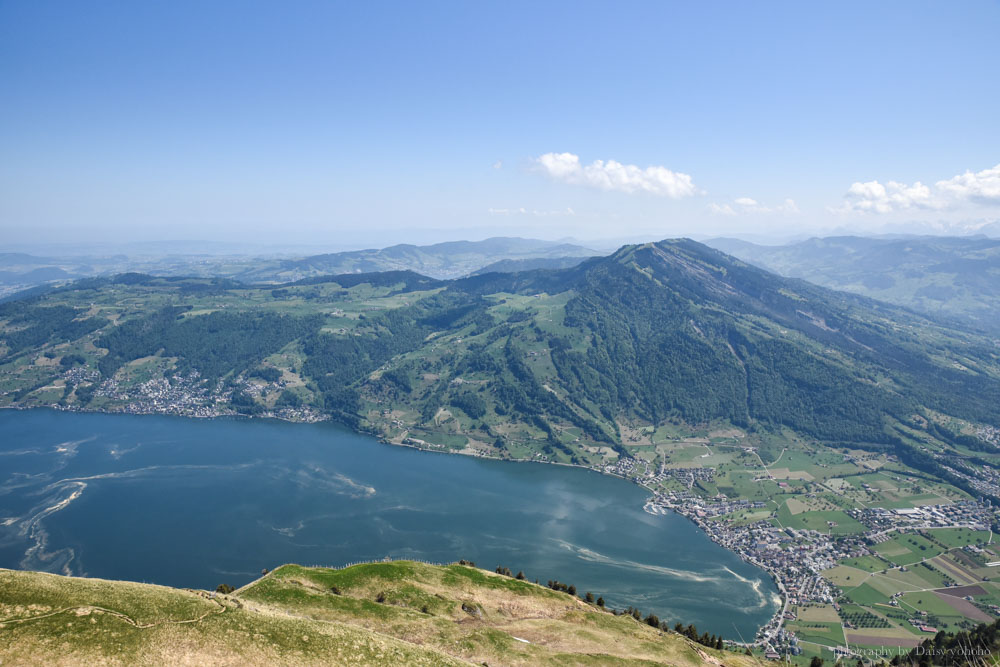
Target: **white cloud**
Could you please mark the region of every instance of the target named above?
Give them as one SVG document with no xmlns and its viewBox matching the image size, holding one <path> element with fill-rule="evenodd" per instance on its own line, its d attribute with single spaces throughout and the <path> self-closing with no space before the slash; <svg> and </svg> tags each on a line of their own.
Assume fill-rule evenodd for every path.
<svg viewBox="0 0 1000 667">
<path fill-rule="evenodd" d="M 503 162 L 502 160 L 498 160 L 492 165 L 494 169 L 501 169 L 503 166 Z"/>
<path fill-rule="evenodd" d="M 555 180 L 575 185 L 582 185 L 610 191 L 617 191 L 631 194 L 641 192 L 677 199 L 693 195 L 697 192 L 690 175 L 673 171 L 662 166 L 649 166 L 645 168 L 620 163 L 614 160 L 596 160 L 588 165 L 582 165 L 578 156 L 571 153 L 547 153 L 537 158 L 535 162 L 539 169 Z"/>
<path fill-rule="evenodd" d="M 970 171 L 947 180 L 938 181 L 935 187 L 953 197 L 978 203 L 993 204 L 1000 204 L 1000 163 L 997 166 L 974 173 Z"/>
<path fill-rule="evenodd" d="M 929 187 L 918 182 L 910 186 L 891 180 L 884 185 L 877 181 L 869 182 L 855 182 L 849 188 L 845 198 L 844 209 L 853 212 L 865 212 L 886 213 L 896 210 L 903 210 L 913 208 L 941 208 L 940 203 L 933 197 Z"/>
<path fill-rule="evenodd" d="M 785 214 L 798 213 L 799 209 L 794 199 L 786 198 L 780 205 L 770 206 L 763 205 L 756 200 L 748 197 L 740 197 L 733 200 L 732 204 L 709 203 L 708 210 L 712 213 L 720 215 L 734 216 L 742 214 L 767 214 L 776 213 Z"/>
<path fill-rule="evenodd" d="M 894 181 L 883 184 L 878 181 L 856 182 L 849 187 L 842 206 L 833 210 L 838 212 L 853 213 L 886 213 L 910 209 L 927 209 L 936 210 L 954 208 L 967 204 L 1000 205 L 1000 165 L 974 173 L 970 171 L 947 180 L 938 181 L 933 188 L 918 181 L 911 185 Z"/>
</svg>

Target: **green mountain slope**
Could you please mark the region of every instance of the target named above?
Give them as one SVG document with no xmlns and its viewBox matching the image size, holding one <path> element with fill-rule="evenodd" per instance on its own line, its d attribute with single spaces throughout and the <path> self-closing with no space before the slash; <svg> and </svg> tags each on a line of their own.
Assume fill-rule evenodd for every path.
<svg viewBox="0 0 1000 667">
<path fill-rule="evenodd" d="M 768 273 L 693 241 L 677 240 L 622 248 L 610 257 L 590 259 L 570 269 L 485 275 L 440 282 L 407 272 L 320 277 L 278 287 L 259 288 L 220 280 L 152 278 L 138 275 L 80 282 L 63 289 L 0 306 L 3 405 L 62 405 L 92 409 L 189 414 L 272 414 L 294 419 L 330 416 L 394 442 L 516 458 L 541 458 L 598 467 L 633 454 L 629 448 L 643 429 L 735 427 L 751 434 L 779 434 L 787 430 L 814 441 L 895 452 L 920 470 L 944 474 L 933 458 L 960 445 L 964 452 L 995 452 L 987 430 L 1000 422 L 1000 346 L 989 337 L 938 322 L 897 307 Z"/>
<path fill-rule="evenodd" d="M 5 664 L 93 664 L 148 665 L 207 663 L 241 665 L 304 664 L 393 665 L 505 664 L 510 665 L 565 664 L 609 665 L 626 664 L 691 666 L 713 664 L 742 665 L 752 661 L 736 653 L 705 648 L 675 633 L 658 630 L 627 615 L 617 616 L 575 597 L 523 581 L 460 565 L 438 566 L 402 561 L 355 566 L 340 570 L 285 565 L 230 595 L 131 583 L 0 569 L 0 660 Z"/>
<path fill-rule="evenodd" d="M 716 239 L 706 242 L 711 246 L 779 274 L 801 278 L 826 287 L 854 292 L 935 315 L 962 319 L 978 326 L 1000 331 L 1000 240 L 979 237 L 969 238 L 927 237 L 899 239 L 848 237 L 815 238 L 783 246 L 763 246 L 733 239 Z"/>
</svg>

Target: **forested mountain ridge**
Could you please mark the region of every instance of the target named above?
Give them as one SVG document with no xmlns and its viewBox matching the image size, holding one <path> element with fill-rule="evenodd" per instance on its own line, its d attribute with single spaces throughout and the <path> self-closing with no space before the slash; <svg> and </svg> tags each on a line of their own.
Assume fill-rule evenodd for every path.
<svg viewBox="0 0 1000 667">
<path fill-rule="evenodd" d="M 1000 347 L 995 339 L 882 303 L 775 275 L 695 242 L 682 239 L 626 247 L 567 269 L 488 274 L 443 282 L 406 272 L 319 277 L 280 286 L 252 287 L 225 280 L 153 278 L 136 274 L 81 282 L 49 293 L 0 305 L 2 402 L 8 405 L 61 405 L 94 409 L 211 414 L 234 412 L 314 419 L 327 415 L 395 442 L 518 458 L 542 458 L 597 466 L 628 456 L 658 428 L 734 427 L 750 434 L 794 433 L 816 441 L 903 452 L 911 458 L 949 448 L 956 437 L 989 450 L 974 432 L 1000 423 Z"/>
<path fill-rule="evenodd" d="M 765 246 L 727 238 L 708 240 L 707 244 L 756 265 L 783 275 L 802 278 L 833 289 L 846 290 L 908 307 L 937 316 L 957 318 L 979 327 L 1000 331 L 1000 240 L 983 237 L 923 237 L 888 239 L 843 236 L 811 239 L 782 246 Z"/>
<path fill-rule="evenodd" d="M 586 274 L 586 286 L 568 309 L 576 322 L 587 322 L 590 329 L 628 322 L 629 330 L 605 338 L 646 342 L 635 357 L 650 369 L 677 368 L 663 356 L 664 350 L 698 346 L 686 358 L 713 361 L 687 379 L 708 373 L 721 373 L 718 386 L 732 386 L 740 398 L 728 412 L 730 419 L 752 418 L 771 422 L 797 418 L 799 406 L 818 416 L 824 413 L 822 403 L 831 398 L 850 400 L 839 393 L 838 380 L 858 399 L 857 411 L 880 395 L 888 410 L 897 411 L 924 402 L 937 409 L 952 409 L 987 417 L 1000 396 L 997 392 L 997 346 L 948 329 L 955 351 L 976 356 L 982 372 L 972 373 L 934 363 L 927 344 L 934 325 L 922 318 L 871 300 L 818 288 L 803 281 L 783 280 L 693 242 L 679 241 L 626 248 L 614 255 L 615 262 L 600 263 Z M 962 405 L 949 405 L 948 392 L 927 392 L 921 384 L 945 384 L 963 395 Z M 779 395 L 813 403 L 807 407 L 775 402 Z M 879 382 L 879 374 L 891 375 L 893 384 Z M 860 422 L 864 416 L 856 411 L 851 421 Z M 695 416 L 695 420 L 710 418 L 713 412 Z M 737 407 L 745 396 L 746 412 Z"/>
<path fill-rule="evenodd" d="M 471 275 L 478 275 L 495 272 L 508 273 L 541 269 L 561 269 L 573 267 L 587 259 L 587 256 L 568 256 L 564 257 L 523 259 L 506 259 L 491 263 L 471 273 Z"/>
</svg>

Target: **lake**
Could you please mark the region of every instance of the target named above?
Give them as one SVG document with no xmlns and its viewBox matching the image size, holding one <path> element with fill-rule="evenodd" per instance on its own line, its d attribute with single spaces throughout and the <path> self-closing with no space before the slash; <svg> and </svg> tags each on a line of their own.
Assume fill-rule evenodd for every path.
<svg viewBox="0 0 1000 667">
<path fill-rule="evenodd" d="M 628 482 L 581 469 L 541 464 L 513 463 L 425 452 L 385 444 L 330 424 L 292 424 L 270 420 L 213 419 L 74 413 L 45 410 L 0 410 L 0 566 L 211 589 L 222 583 L 240 586 L 283 562 L 332 566 L 389 556 L 447 563 L 463 558 L 490 569 L 502 565 L 544 583 L 553 578 L 605 597 L 609 607 L 634 606 L 673 622 L 695 623 L 700 630 L 749 640 L 781 605 L 770 576 L 719 546 L 684 517 L 644 513 L 645 491 Z"/>
</svg>

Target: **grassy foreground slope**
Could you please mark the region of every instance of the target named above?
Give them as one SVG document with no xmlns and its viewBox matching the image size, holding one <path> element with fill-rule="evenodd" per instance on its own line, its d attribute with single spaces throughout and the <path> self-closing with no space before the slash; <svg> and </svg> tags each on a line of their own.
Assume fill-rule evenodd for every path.
<svg viewBox="0 0 1000 667">
<path fill-rule="evenodd" d="M 232 594 L 222 595 L 136 583 L 77 578 L 32 572 L 0 570 L 0 664 L 349 664 L 353 665 L 556 664 L 741 665 L 752 658 L 697 646 L 676 633 L 658 631 L 626 615 L 616 616 L 568 595 L 527 582 L 460 565 L 436 566 L 404 561 L 353 566 L 339 570 L 285 565 Z"/>
</svg>

